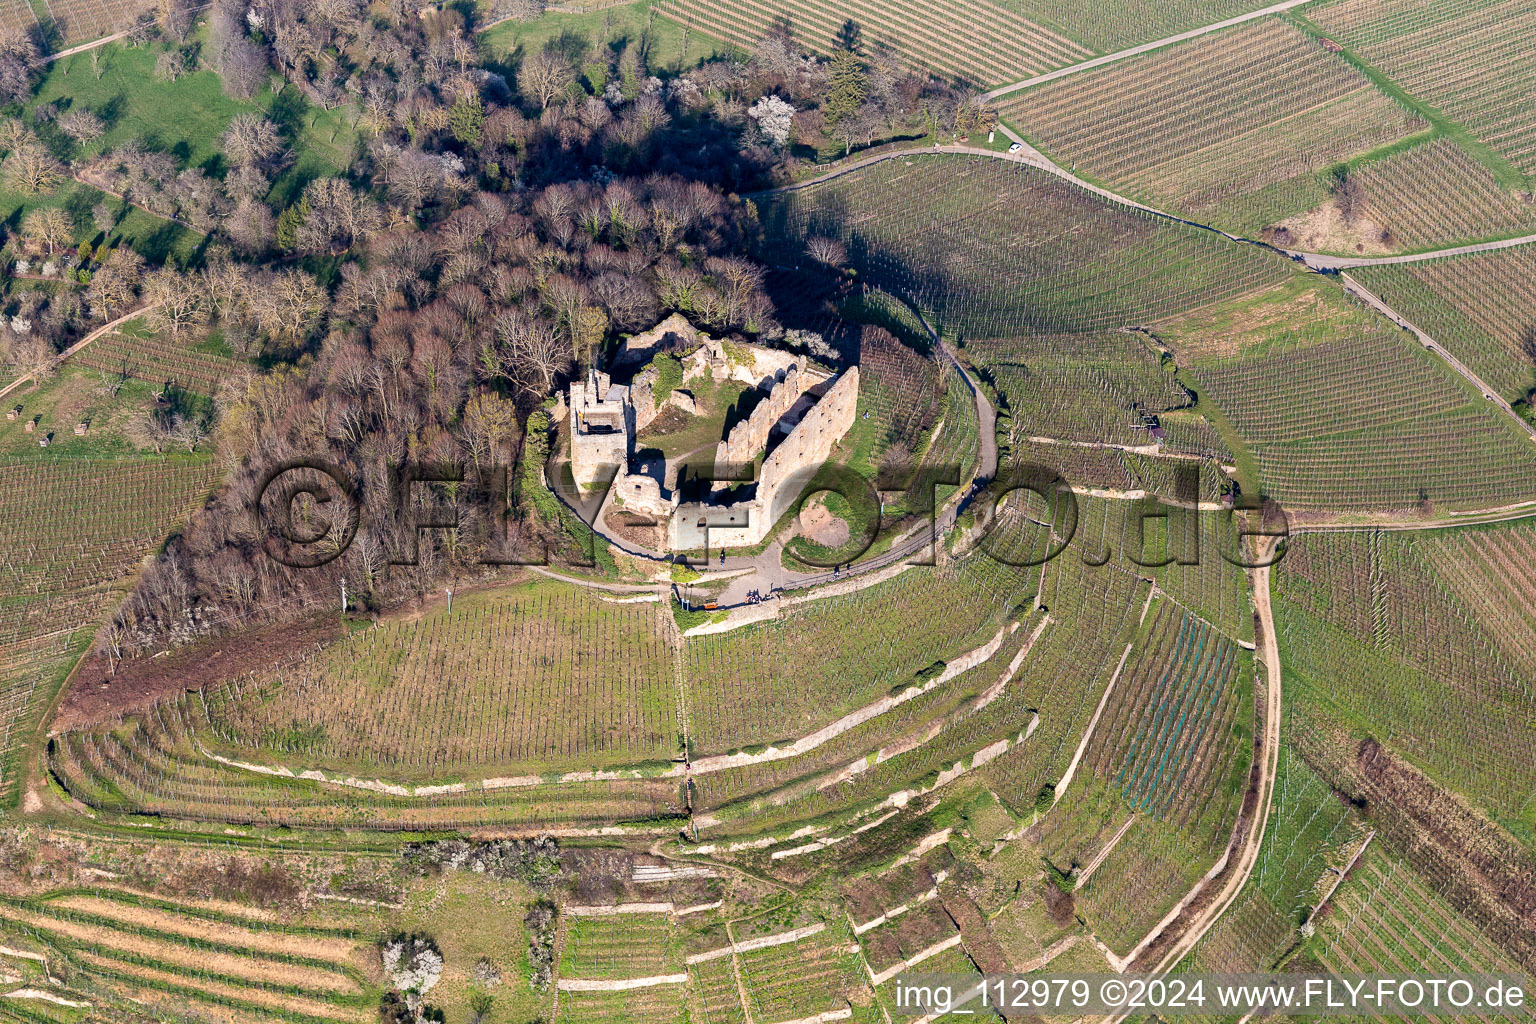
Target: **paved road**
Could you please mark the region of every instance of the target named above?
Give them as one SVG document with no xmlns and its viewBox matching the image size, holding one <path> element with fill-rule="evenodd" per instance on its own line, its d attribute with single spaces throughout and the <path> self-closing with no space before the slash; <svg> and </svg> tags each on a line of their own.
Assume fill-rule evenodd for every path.
<svg viewBox="0 0 1536 1024">
<path fill-rule="evenodd" d="M 1167 46 L 1304 5 L 1313 0 L 1286 0 L 1268 7 L 1161 39 L 1071 65 L 993 90 L 983 95 L 983 99 L 990 101 L 1021 90 L 1112 63 Z"/>
</svg>

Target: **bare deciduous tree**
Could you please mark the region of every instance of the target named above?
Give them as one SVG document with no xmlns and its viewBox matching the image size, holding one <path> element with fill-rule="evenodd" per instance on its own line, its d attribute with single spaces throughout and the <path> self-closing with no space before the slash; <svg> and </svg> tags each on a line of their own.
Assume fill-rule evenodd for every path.
<svg viewBox="0 0 1536 1024">
<path fill-rule="evenodd" d="M 49 207 L 35 210 L 27 215 L 22 226 L 22 238 L 35 247 L 40 251 L 52 256 L 58 249 L 68 246 L 74 239 L 74 223 L 68 212 L 61 208 Z"/>
<path fill-rule="evenodd" d="M 221 139 L 222 148 L 233 165 L 261 167 L 273 161 L 286 150 L 278 125 L 254 112 L 235 115 Z"/>
<path fill-rule="evenodd" d="M 180 331 L 206 322 L 208 314 L 205 304 L 205 295 L 179 272 L 169 267 L 150 272 L 144 279 L 142 296 L 146 305 L 145 320 L 153 329 L 169 331 L 175 337 Z"/>
<path fill-rule="evenodd" d="M 540 109 L 547 109 L 553 101 L 574 79 L 574 70 L 568 60 L 558 52 L 542 51 L 531 55 L 525 60 L 517 76 L 518 89 L 527 97 L 537 102 Z"/>
<path fill-rule="evenodd" d="M 838 240 L 822 236 L 814 236 L 807 240 L 806 250 L 807 254 L 817 261 L 832 267 L 841 268 L 847 264 L 848 258 L 845 246 Z"/>
<path fill-rule="evenodd" d="M 38 143 L 29 141 L 18 144 L 5 159 L 0 170 L 8 187 L 27 195 L 35 195 L 54 191 L 65 178 L 65 168 Z"/>
<path fill-rule="evenodd" d="M 80 109 L 68 111 L 58 122 L 60 130 L 73 139 L 82 147 L 87 146 L 101 136 L 105 130 L 105 126 L 101 118 L 88 110 Z"/>
</svg>

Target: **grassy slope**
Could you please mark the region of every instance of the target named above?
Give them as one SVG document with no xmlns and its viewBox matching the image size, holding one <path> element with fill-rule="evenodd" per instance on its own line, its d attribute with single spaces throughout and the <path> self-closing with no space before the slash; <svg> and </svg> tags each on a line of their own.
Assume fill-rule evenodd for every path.
<svg viewBox="0 0 1536 1024">
<path fill-rule="evenodd" d="M 90 53 L 80 53 L 50 65 L 27 110 L 52 103 L 62 110 L 87 109 L 101 116 L 108 129 L 88 147 L 79 147 L 56 131 L 44 128 L 46 139 L 63 158 L 82 163 L 136 138 L 153 150 L 171 153 L 183 167 L 195 167 L 220 177 L 226 170 L 217 139 L 239 113 L 261 111 L 279 123 L 291 141 L 297 158 L 275 183 L 270 198 L 279 207 L 287 204 L 310 179 L 336 173 L 350 165 L 357 138 L 350 108 L 322 111 L 312 107 L 291 87 L 275 92 L 269 88 L 249 102 L 226 97 L 216 74 L 208 70 L 189 74 L 173 83 L 157 80 L 152 72 L 162 46 L 129 48 L 116 44 L 100 48 L 100 78 L 92 70 Z M 76 224 L 76 242 L 130 244 L 155 265 L 171 257 L 181 264 L 193 259 L 205 239 L 201 234 L 133 207 L 79 182 L 68 182 L 51 195 L 30 197 L 0 188 L 0 225 L 15 231 L 31 210 L 55 205 L 68 209 Z M 104 200 L 117 211 L 118 223 L 106 236 L 94 227 L 91 209 Z"/>
<path fill-rule="evenodd" d="M 652 17 L 647 0 L 583 13 L 550 13 L 530 22 L 506 21 L 494 25 L 482 33 L 482 40 L 493 59 L 514 71 L 524 57 L 552 44 L 565 48 L 575 40 L 607 47 L 616 59 L 627 43 L 644 41 L 647 65 L 653 73 L 675 71 L 694 66 L 714 56 L 732 52 L 733 48 L 698 31 L 688 32 L 684 53 L 684 26 L 657 13 Z"/>
</svg>

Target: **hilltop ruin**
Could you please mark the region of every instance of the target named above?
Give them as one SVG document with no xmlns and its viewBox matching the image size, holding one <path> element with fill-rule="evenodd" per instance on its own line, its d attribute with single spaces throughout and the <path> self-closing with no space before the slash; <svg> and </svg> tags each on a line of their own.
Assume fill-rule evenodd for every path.
<svg viewBox="0 0 1536 1024">
<path fill-rule="evenodd" d="M 664 339 L 699 344 L 681 358 L 682 386 L 673 387 L 657 402 L 657 372 L 653 363 L 635 374 L 629 384 L 616 384 L 609 373 L 593 370 L 569 387 L 568 398 L 571 473 L 579 489 L 592 490 L 611 482 L 602 512 L 611 505 L 666 521 L 667 546 L 674 551 L 744 547 L 760 543 L 783 514 L 788 511 L 855 419 L 860 375 L 856 365 L 834 375 L 789 352 L 706 338 L 676 315 L 646 334 L 631 338 L 614 362 L 617 366 L 650 356 Z M 698 414 L 689 382 L 706 380 L 718 383 L 740 381 L 756 404 L 715 443 L 715 479 L 705 497 L 687 502 L 662 459 L 637 459 L 636 437 L 668 407 L 690 417 Z"/>
</svg>

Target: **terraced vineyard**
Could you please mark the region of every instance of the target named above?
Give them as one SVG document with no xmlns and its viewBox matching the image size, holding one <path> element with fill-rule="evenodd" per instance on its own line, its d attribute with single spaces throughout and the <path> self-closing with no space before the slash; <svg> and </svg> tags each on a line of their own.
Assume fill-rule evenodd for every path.
<svg viewBox="0 0 1536 1024">
<path fill-rule="evenodd" d="M 1014 608 L 1031 598 L 1034 574 L 976 556 L 953 569 L 910 570 L 894 579 L 845 596 L 820 600 L 802 610 L 791 609 L 777 621 L 686 641 L 683 670 L 688 681 L 689 740 L 694 756 L 798 738 L 895 689 L 919 683 L 918 675 L 936 663 L 987 643 Z"/>
<path fill-rule="evenodd" d="M 218 474 L 210 460 L 138 460 L 6 461 L 0 469 L 0 593 L 33 601 L 56 600 L 120 579 L 131 572 L 144 553 L 203 500 Z M 0 624 L 0 641 L 31 635 L 27 620 L 8 612 Z M 78 628 L 81 621 L 53 603 L 49 616 L 56 629 Z"/>
<path fill-rule="evenodd" d="M 766 800 L 782 802 L 792 797 L 809 795 L 804 790 L 820 791 L 825 783 L 872 750 L 887 749 L 880 762 L 902 754 L 908 762 L 922 761 L 918 768 L 906 763 L 891 767 L 904 770 L 905 780 L 920 778 L 938 759 L 921 750 L 901 751 L 903 739 L 924 735 L 936 723 L 955 729 L 964 719 L 962 708 L 998 677 L 1002 666 L 1015 656 L 1038 623 L 1027 619 L 988 661 L 917 696 L 908 697 L 900 703 L 797 756 L 727 767 L 723 770 L 694 773 L 695 807 L 729 814 L 743 801 L 748 812 L 759 802 L 752 799 L 766 795 Z M 810 780 L 815 786 L 795 786 L 802 780 Z M 900 786 L 904 780 L 899 776 L 892 786 Z"/>
<path fill-rule="evenodd" d="M 1117 331 L 1090 334 L 1050 335 L 1005 339 L 968 341 L 966 355 L 994 380 L 1016 425 L 1015 433 L 1025 436 L 1050 429 L 1054 438 L 1133 445 L 1153 444 L 1142 413 L 1155 414 L 1187 404 L 1187 398 L 1170 373 L 1164 371 L 1156 354 L 1135 335 Z"/>
<path fill-rule="evenodd" d="M 1536 24 L 1536 12 L 1519 0 L 1343 0 L 1307 10 L 1308 17 L 1417 97 L 1454 119 L 1528 175 L 1536 172 L 1536 122 L 1530 115 L 1529 97 L 1536 88 L 1536 71 L 1524 57 Z"/>
<path fill-rule="evenodd" d="M 386 773 L 395 778 L 428 777 L 465 768 L 511 768 L 529 772 L 670 760 L 677 751 L 679 729 L 673 655 L 665 635 L 664 606 L 656 603 L 617 604 L 579 589 L 551 581 L 458 596 L 452 610 L 384 623 L 274 671 L 264 671 L 207 693 L 213 735 L 226 754 L 243 759 Z M 576 718 L 575 701 L 584 702 L 589 713 Z M 560 718 L 545 713 L 554 705 L 566 709 Z"/>
<path fill-rule="evenodd" d="M 1030 21 L 990 0 L 962 0 L 937 6 L 918 0 L 881 4 L 868 0 L 796 0 L 787 4 L 774 4 L 761 0 L 664 0 L 657 9 L 679 22 L 750 51 L 758 41 L 782 24 L 789 26 L 798 45 L 826 55 L 844 43 L 845 25 L 852 23 L 866 53 L 887 45 L 910 64 L 979 86 L 999 85 L 1086 58 L 1090 51 L 1059 32 Z"/>
<path fill-rule="evenodd" d="M 260 914 L 244 915 L 224 907 L 174 902 L 119 889 L 65 889 L 41 896 L 0 901 L 0 929 L 9 954 L 17 947 L 45 958 L 51 976 L 67 980 L 67 997 L 90 1002 L 109 1011 L 207 1015 L 209 1019 L 362 1022 L 377 1019 L 377 991 L 357 965 L 358 956 L 371 942 L 372 921 L 360 917 L 356 927 L 276 923 Z"/>
<path fill-rule="evenodd" d="M 1401 509 L 1430 503 L 1452 507 L 1491 507 L 1532 498 L 1536 454 L 1527 438 L 1497 410 L 1425 352 L 1395 336 L 1379 335 L 1274 354 L 1199 364 L 1191 372 L 1199 390 L 1220 406 L 1255 452 L 1266 493 L 1293 507 Z"/>
<path fill-rule="evenodd" d="M 1222 784 L 1237 759 L 1235 723 L 1245 680 L 1239 681 L 1239 665 L 1247 661 L 1233 643 L 1202 621 L 1162 601 L 1134 665 L 1128 664 L 1091 742 L 1084 763 L 1112 782 L 1133 810 L 1171 819 L 1182 826 L 1213 811 L 1218 821 L 1233 794 Z"/>
<path fill-rule="evenodd" d="M 1298 939 L 1298 931 L 1324 897 L 1340 869 L 1346 866 L 1366 838 L 1365 826 L 1290 747 L 1282 747 L 1275 796 L 1278 813 L 1268 827 L 1254 873 L 1236 902 L 1191 952 L 1183 965 L 1189 969 L 1207 971 L 1257 971 L 1267 969 Z"/>
<path fill-rule="evenodd" d="M 584 1024 L 615 1024 L 632 1021 L 648 1024 L 662 1024 L 686 1021 L 678 985 L 663 985 L 633 990 L 617 991 L 568 991 L 560 993 L 557 1000 L 559 1019 Z"/>
<path fill-rule="evenodd" d="M 895 446 L 910 455 L 921 451 L 928 434 L 939 420 L 942 389 L 938 365 L 934 361 L 904 344 L 887 330 L 867 326 L 862 332 L 859 358 L 860 376 L 860 411 L 868 413 L 879 426 L 868 456 L 869 463 L 879 465 L 885 453 Z"/>
<path fill-rule="evenodd" d="M 1060 781 L 1127 644 L 1135 633 L 1147 596 L 1147 585 L 1116 564 L 1085 564 L 1080 548 L 1073 548 L 1043 568 L 1040 600 L 1053 619 L 1030 654 L 1020 682 L 1019 704 L 1040 709 L 1040 725 L 1027 742 L 1004 753 L 982 769 L 982 776 L 1014 813 L 1029 815 L 1043 786 Z M 1090 512 L 1085 535 L 1099 534 L 1105 528 L 1101 512 L 1096 519 Z"/>
<path fill-rule="evenodd" d="M 1288 674 L 1296 677 L 1298 695 L 1331 708 L 1503 820 L 1527 823 L 1536 810 L 1530 798 L 1536 783 L 1536 739 L 1528 725 L 1536 716 L 1536 694 L 1529 683 L 1536 663 L 1536 620 L 1527 575 L 1518 569 L 1536 550 L 1536 528 L 1525 524 L 1408 534 L 1358 533 L 1304 536 L 1294 541 L 1276 576 L 1276 614 Z"/>
<path fill-rule="evenodd" d="M 1003 0 L 1005 5 L 1043 23 L 1064 27 L 1068 34 L 1100 52 L 1113 52 L 1171 36 L 1194 28 L 1227 20 L 1269 6 L 1261 0 L 1175 0 L 1171 2 L 1153 2 L 1149 0 L 1125 0 L 1109 6 L 1085 0 Z"/>
<path fill-rule="evenodd" d="M 731 958 L 727 956 L 692 964 L 688 968 L 690 991 L 695 1001 L 696 1012 L 705 1024 L 745 1024 L 746 1018 L 736 980 L 736 974 Z"/>
<path fill-rule="evenodd" d="M 1350 180 L 1359 186 L 1362 196 L 1360 215 L 1390 233 L 1392 246 L 1410 251 L 1528 233 L 1536 226 L 1536 201 L 1530 193 L 1504 188 L 1486 167 L 1472 158 L 1454 140 L 1440 137 L 1350 172 Z"/>
<path fill-rule="evenodd" d="M 567 915 L 563 952 L 559 967 L 562 979 L 630 979 L 675 974 L 682 968 L 672 921 L 667 914 L 634 912 L 602 916 Z"/>
<path fill-rule="evenodd" d="M 450 784 L 419 796 L 407 796 L 280 775 L 266 775 L 210 758 L 195 737 L 209 728 L 198 694 L 163 703 L 124 724 L 69 732 L 49 742 L 48 761 L 55 776 L 73 797 L 105 813 L 150 813 L 196 820 L 256 824 L 366 827 L 390 830 L 468 827 L 476 824 L 535 825 L 556 830 L 593 824 L 668 818 L 681 810 L 677 785 L 663 780 L 626 780 L 597 783 L 561 783 L 482 789 Z"/>
<path fill-rule="evenodd" d="M 857 958 L 848 953 L 853 938 L 842 922 L 830 922 L 822 931 L 795 942 L 778 944 L 737 954 L 742 983 L 753 1019 L 764 1021 L 797 1020 L 846 1008 L 848 993 L 857 988 L 863 980 Z"/>
<path fill-rule="evenodd" d="M 1532 361 L 1531 351 L 1536 329 L 1536 248 L 1525 246 L 1505 250 L 1408 264 L 1361 268 L 1349 274 L 1463 362 L 1510 402 L 1525 397 L 1536 385 L 1536 365 Z"/>
<path fill-rule="evenodd" d="M 995 159 L 926 155 L 868 166 L 822 184 L 760 200 L 771 258 L 797 260 L 809 235 L 840 237 L 865 281 L 903 296 L 934 315 L 935 326 L 945 333 L 978 338 L 1013 338 L 1032 333 L 1088 332 L 1148 323 L 1285 281 L 1293 275 L 1287 260 L 1251 247 L 1234 246 L 1219 236 L 1104 203 L 1089 193 L 1043 171 Z"/>
<path fill-rule="evenodd" d="M 1313 39 L 1278 21 L 1267 18 L 1020 92 L 1004 101 L 1003 116 L 1060 163 L 1154 207 L 1197 213 L 1230 229 L 1253 231 L 1315 205 L 1326 192 L 1318 171 L 1427 127 L 1421 119 L 1376 89 L 1365 76 L 1320 48 Z"/>
<path fill-rule="evenodd" d="M 1113 651 L 1119 665 L 1070 789 L 1063 790 L 1037 833 L 1041 854 L 1063 872 L 1078 869 L 1078 896 L 1098 935 L 1124 956 L 1215 860 L 1227 843 L 1247 772 L 1245 733 L 1252 712 L 1248 689 L 1251 658 L 1212 628 L 1164 599 L 1149 610 L 1134 643 Z"/>
<path fill-rule="evenodd" d="M 1218 857 L 1227 837 L 1212 845 L 1155 818 L 1140 817 L 1080 889 L 1078 898 L 1098 935 L 1112 950 L 1123 956 L 1128 955 L 1162 917 L 1193 887 Z"/>
<path fill-rule="evenodd" d="M 90 641 L 96 627 L 121 598 L 141 559 L 204 500 L 219 474 L 212 462 L 200 460 L 72 460 L 52 462 L 17 460 L 0 464 L 0 601 L 0 767 L 0 793 L 6 801 L 16 798 L 13 740 L 25 734 Z"/>
</svg>

